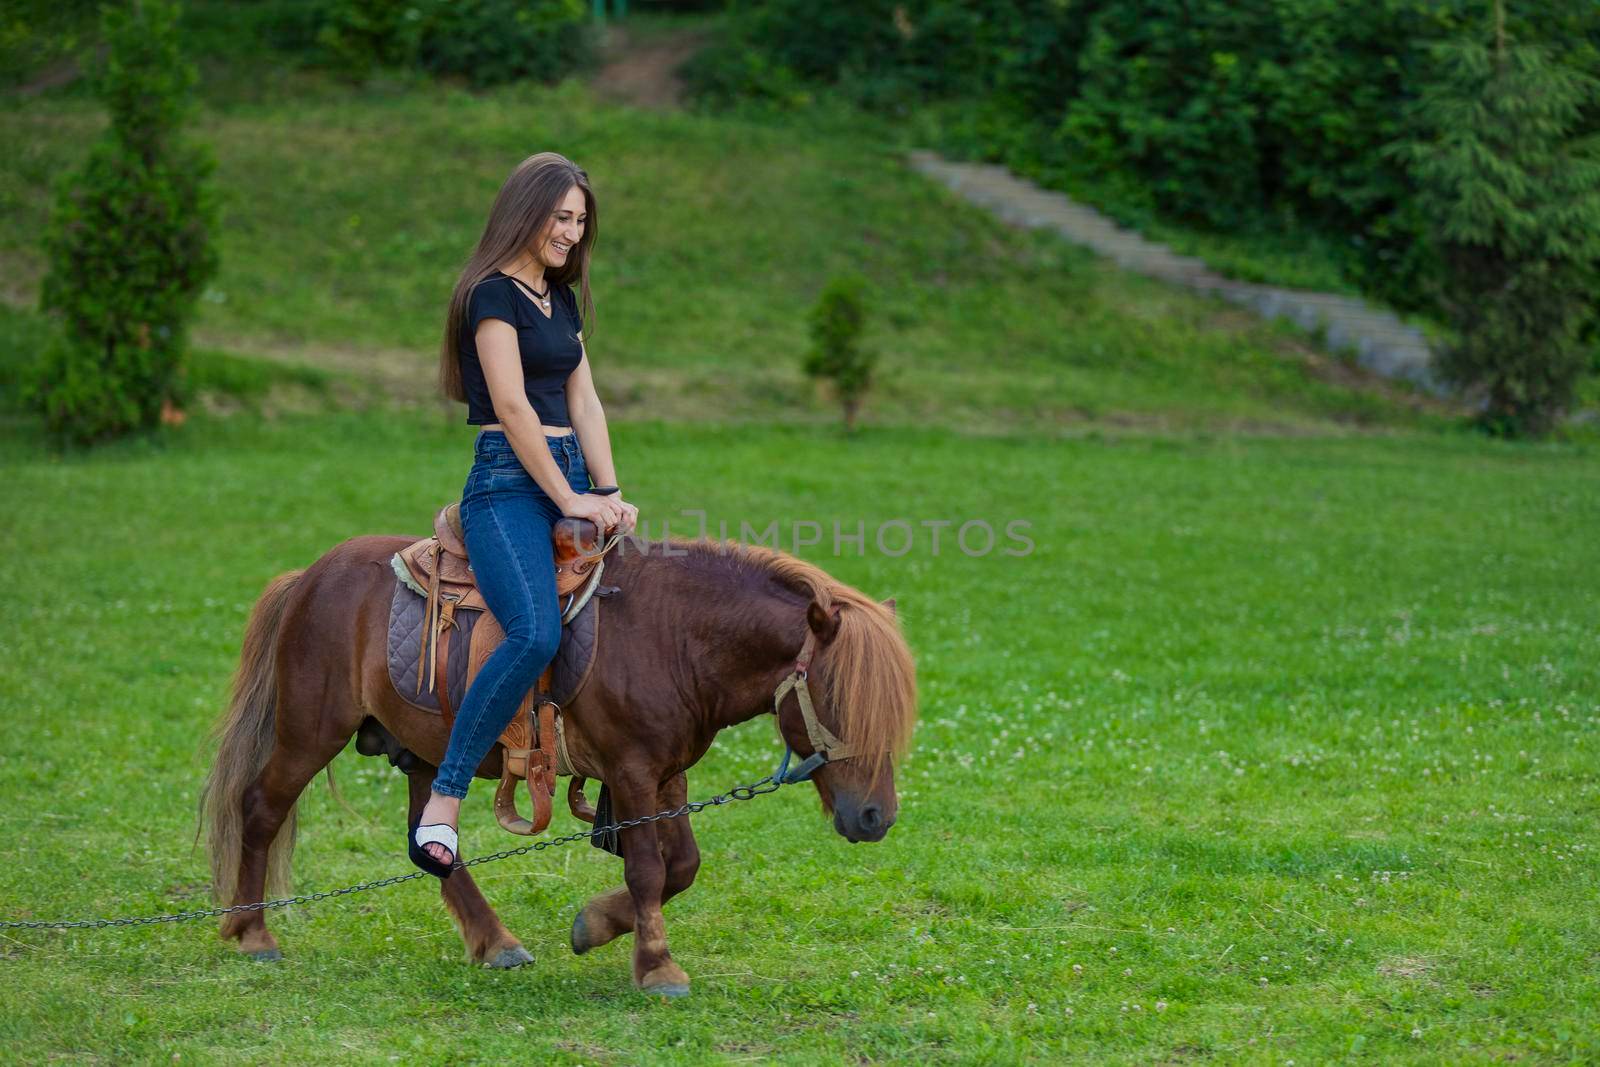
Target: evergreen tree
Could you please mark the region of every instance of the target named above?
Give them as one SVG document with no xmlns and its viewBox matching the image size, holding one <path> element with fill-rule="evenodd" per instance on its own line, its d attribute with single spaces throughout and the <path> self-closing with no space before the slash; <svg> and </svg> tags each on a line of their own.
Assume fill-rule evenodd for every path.
<svg viewBox="0 0 1600 1067">
<path fill-rule="evenodd" d="M 1417 136 L 1397 150 L 1418 185 L 1418 205 L 1431 221 L 1445 270 L 1435 284 L 1460 338 L 1442 354 L 1441 371 L 1459 384 L 1486 392 L 1485 424 L 1496 432 L 1538 435 L 1548 431 L 1570 402 L 1577 381 L 1591 359 L 1582 339 L 1594 318 L 1595 285 L 1600 257 L 1600 142 L 1579 134 L 1587 110 L 1600 106 L 1600 81 L 1582 71 L 1558 64 L 1545 47 L 1507 40 L 1502 2 L 1495 0 L 1492 41 L 1454 41 L 1436 48 L 1439 76 L 1414 106 Z"/>
<path fill-rule="evenodd" d="M 836 278 L 827 285 L 811 313 L 811 329 L 813 344 L 805 359 L 804 370 L 809 376 L 831 380 L 842 406 L 846 432 L 853 432 L 861 398 L 871 384 L 875 355 L 860 348 L 859 337 L 864 325 L 865 313 L 858 292 L 863 283 L 858 278 Z"/>
<path fill-rule="evenodd" d="M 181 370 L 186 328 L 199 290 L 216 270 L 217 258 L 207 239 L 216 212 L 205 181 L 215 167 L 208 152 L 183 140 L 180 127 L 198 74 L 179 54 L 176 26 L 180 10 L 174 0 L 134 0 L 126 6 L 105 4 L 100 13 L 109 53 L 93 87 L 110 112 L 110 124 L 82 166 L 58 181 L 45 247 L 49 267 L 41 286 L 41 308 L 60 319 L 60 340 L 44 352 L 28 394 L 57 438 L 87 442 L 153 426 L 183 400 Z"/>
</svg>

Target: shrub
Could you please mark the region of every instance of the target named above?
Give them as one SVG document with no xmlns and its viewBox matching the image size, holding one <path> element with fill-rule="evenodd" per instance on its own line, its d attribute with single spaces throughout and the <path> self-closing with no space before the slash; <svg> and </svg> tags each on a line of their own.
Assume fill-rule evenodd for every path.
<svg viewBox="0 0 1600 1067">
<path fill-rule="evenodd" d="M 803 79 L 765 51 L 747 43 L 743 37 L 735 35 L 700 50 L 687 60 L 679 70 L 689 94 L 702 103 L 725 106 L 744 101 L 758 101 L 788 107 L 799 107 L 809 103 L 812 95 Z"/>
<path fill-rule="evenodd" d="M 181 403 L 184 391 L 181 369 L 186 330 L 198 292 L 218 266 L 207 236 L 214 225 L 215 207 L 205 182 L 215 165 L 207 151 L 182 139 L 180 125 L 187 112 L 197 71 L 179 53 L 175 29 L 179 7 L 171 0 L 143 0 L 127 8 L 104 6 L 102 30 L 109 49 L 104 68 L 94 79 L 94 89 L 111 113 L 110 125 L 81 167 L 58 180 L 44 245 L 48 264 L 41 288 L 40 308 L 60 320 L 59 340 L 44 349 L 28 390 L 30 404 L 43 413 L 50 431 L 59 439 L 87 442 L 152 426 Z"/>
<path fill-rule="evenodd" d="M 392 3 L 385 0 L 321 0 L 319 4 L 306 6 L 296 18 L 310 21 L 314 28 L 312 36 L 322 63 L 334 68 L 353 81 L 364 81 L 380 66 L 409 66 L 415 63 L 422 38 L 423 25 L 422 10 L 415 4 Z"/>
<path fill-rule="evenodd" d="M 858 293 L 864 284 L 859 278 L 848 277 L 833 279 L 824 289 L 811 313 L 810 325 L 813 344 L 804 361 L 804 370 L 810 377 L 831 380 L 842 406 L 846 432 L 853 432 L 861 398 L 870 386 L 876 356 L 860 347 L 859 340 L 864 324 L 865 312 Z"/>
<path fill-rule="evenodd" d="M 273 13 L 273 38 L 281 48 L 311 48 L 314 61 L 354 81 L 363 81 L 379 68 L 420 68 L 436 74 L 461 76 L 477 88 L 527 77 L 551 83 L 591 63 L 596 53 L 594 30 L 585 0 L 414 0 L 408 3 L 391 3 L 380 0 L 311 0 L 281 7 Z"/>
<path fill-rule="evenodd" d="M 477 0 L 437 5 L 425 22 L 420 53 L 421 66 L 436 73 L 464 75 L 476 87 L 525 78 L 553 82 L 589 64 L 597 53 L 593 29 L 584 0 Z"/>
</svg>

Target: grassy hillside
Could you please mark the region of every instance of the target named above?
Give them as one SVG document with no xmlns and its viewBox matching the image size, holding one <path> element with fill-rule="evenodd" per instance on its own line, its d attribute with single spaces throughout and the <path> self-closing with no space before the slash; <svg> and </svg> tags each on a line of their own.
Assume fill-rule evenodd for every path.
<svg viewBox="0 0 1600 1067">
<path fill-rule="evenodd" d="M 833 412 L 797 369 L 807 339 L 804 314 L 829 276 L 844 269 L 862 272 L 872 284 L 867 342 L 883 355 L 882 383 L 866 414 L 879 423 L 992 429 L 997 424 L 1051 431 L 1090 419 L 1163 426 L 1330 426 L 1336 423 L 1413 424 L 1408 399 L 1348 387 L 1361 378 L 1283 330 L 1102 265 L 1046 235 L 1017 233 L 904 168 L 873 125 L 829 113 L 778 120 L 638 111 L 600 103 L 577 81 L 552 89 L 519 85 L 479 95 L 439 85 L 383 82 L 359 89 L 259 61 L 211 76 L 195 133 L 216 148 L 225 213 L 219 234 L 223 269 L 202 303 L 195 337 L 202 346 L 379 377 L 393 394 L 427 397 L 445 301 L 499 184 L 518 160 L 537 149 L 560 149 L 590 170 L 601 204 L 594 284 L 599 313 L 590 350 L 604 398 L 617 416 L 815 420 Z M 0 136 L 17 148 L 0 160 L 0 253 L 8 301 L 31 307 L 43 266 L 38 250 L 50 179 L 72 165 L 103 122 L 97 108 L 74 90 L 19 102 L 0 117 Z"/>
</svg>

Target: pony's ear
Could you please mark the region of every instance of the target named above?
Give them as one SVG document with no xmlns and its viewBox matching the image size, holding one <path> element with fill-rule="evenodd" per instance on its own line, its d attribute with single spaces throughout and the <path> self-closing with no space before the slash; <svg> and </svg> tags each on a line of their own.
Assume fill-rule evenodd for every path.
<svg viewBox="0 0 1600 1067">
<path fill-rule="evenodd" d="M 892 597 L 881 602 L 890 611 L 891 615 L 896 615 L 896 603 L 895 598 Z"/>
<path fill-rule="evenodd" d="M 820 643 L 825 644 L 833 639 L 839 629 L 839 607 L 835 607 L 830 611 L 824 608 L 814 599 L 808 607 L 807 622 L 812 631 L 816 633 Z"/>
</svg>

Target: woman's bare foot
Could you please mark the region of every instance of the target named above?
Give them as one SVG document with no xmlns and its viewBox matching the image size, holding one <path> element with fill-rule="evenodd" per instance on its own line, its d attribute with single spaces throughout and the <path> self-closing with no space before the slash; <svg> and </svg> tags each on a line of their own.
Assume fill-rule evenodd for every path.
<svg viewBox="0 0 1600 1067">
<path fill-rule="evenodd" d="M 420 816 L 419 825 L 447 824 L 453 828 L 458 828 L 461 799 L 431 792 L 430 796 Z M 431 842 L 422 847 L 434 860 L 447 865 L 455 863 L 456 858 L 442 843 Z"/>
</svg>

